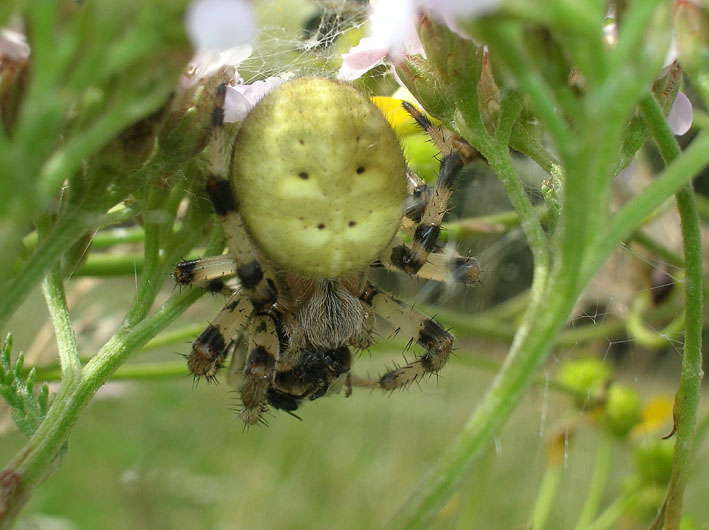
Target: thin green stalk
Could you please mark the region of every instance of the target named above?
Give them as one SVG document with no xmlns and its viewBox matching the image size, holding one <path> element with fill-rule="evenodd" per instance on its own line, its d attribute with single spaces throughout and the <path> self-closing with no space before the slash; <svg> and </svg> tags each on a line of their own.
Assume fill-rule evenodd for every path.
<svg viewBox="0 0 709 530">
<path fill-rule="evenodd" d="M 709 197 L 701 195 L 697 195 L 695 198 L 697 205 L 698 213 L 701 219 L 705 221 L 709 221 Z"/>
<path fill-rule="evenodd" d="M 550 154 L 541 142 L 536 138 L 532 132 L 524 129 L 518 122 L 510 135 L 510 146 L 514 149 L 522 153 L 538 164 L 547 174 L 554 175 L 561 166 L 558 160 Z"/>
<path fill-rule="evenodd" d="M 685 263 L 683 257 L 678 253 L 669 248 L 650 236 L 641 229 L 640 229 L 632 234 L 631 241 L 638 243 L 661 258 L 667 263 L 676 267 L 684 267 Z"/>
<path fill-rule="evenodd" d="M 640 494 L 634 490 L 618 498 L 602 512 L 598 518 L 586 527 L 586 530 L 605 530 L 617 528 L 616 524 L 618 520 L 632 508 L 639 500 Z"/>
<path fill-rule="evenodd" d="M 63 384 L 71 384 L 81 373 L 81 364 L 75 338 L 66 302 L 63 281 L 59 272 L 59 267 L 55 266 L 50 271 L 42 284 L 42 288 L 48 310 L 54 327 L 59 359 L 61 367 Z"/>
<path fill-rule="evenodd" d="M 159 278 L 164 270 L 165 264 L 160 255 L 166 239 L 161 237 L 164 224 L 172 225 L 172 220 L 162 220 L 156 223 L 151 219 L 153 212 L 159 208 L 166 198 L 167 190 L 156 186 L 148 190 L 148 197 L 144 217 L 144 225 L 145 237 L 143 270 L 140 276 L 140 282 L 135 299 L 123 322 L 127 326 L 131 326 L 143 319 L 148 312 L 156 295 L 162 284 Z"/>
<path fill-rule="evenodd" d="M 514 210 L 510 210 L 484 216 L 465 218 L 442 225 L 442 230 L 440 240 L 445 241 L 452 237 L 458 239 L 472 235 L 487 235 L 493 233 L 501 233 L 520 225 L 520 221 L 518 213 Z M 535 214 L 540 220 L 545 218 L 546 214 L 546 205 L 533 206 Z"/>
<path fill-rule="evenodd" d="M 621 210 L 614 215 L 610 221 L 610 227 L 604 232 L 603 236 L 596 239 L 594 247 L 586 257 L 582 271 L 582 280 L 586 284 L 619 243 L 629 238 L 646 217 L 663 204 L 668 197 L 675 193 L 695 175 L 709 163 L 709 131 L 702 131 L 678 159 L 673 162 L 642 191 L 625 204 Z"/>
<path fill-rule="evenodd" d="M 703 374 L 702 367 L 702 351 L 703 275 L 702 264 L 701 235 L 692 187 L 688 184 L 677 196 L 677 202 L 680 215 L 683 235 L 686 266 L 685 286 L 686 300 L 685 335 L 684 352 L 679 386 L 675 401 L 674 412 L 676 435 L 672 472 L 666 500 L 665 530 L 677 530 L 680 525 L 683 495 L 689 473 L 695 430 L 697 412 Z"/>
<path fill-rule="evenodd" d="M 538 490 L 533 511 L 531 528 L 535 530 L 542 530 L 546 527 L 549 516 L 552 510 L 555 497 L 561 483 L 562 469 L 561 465 L 555 464 L 549 464 L 546 468 L 543 478 Z"/>
<path fill-rule="evenodd" d="M 603 496 L 610 468 L 611 460 L 612 436 L 603 430 L 601 430 L 599 441 L 597 445 L 597 450 L 596 459 L 593 474 L 581 513 L 575 527 L 575 530 L 585 530 L 595 518 Z"/>
<path fill-rule="evenodd" d="M 551 279 L 546 293 L 533 293 L 533 300 L 517 333 L 509 353 L 501 369 L 481 402 L 459 436 L 429 471 L 397 514 L 389 527 L 395 529 L 410 529 L 424 527 L 457 489 L 465 475 L 480 456 L 492 438 L 509 416 L 534 378 L 537 369 L 548 353 L 552 343 L 573 305 L 575 298 L 556 288 L 556 278 Z"/>
<path fill-rule="evenodd" d="M 121 276 L 142 274 L 144 267 L 145 260 L 143 252 L 127 252 L 122 254 L 106 253 L 90 253 L 86 260 L 72 275 L 73 277 L 86 276 L 102 277 Z"/>
<path fill-rule="evenodd" d="M 140 243 L 144 241 L 144 229 L 140 226 L 132 226 L 134 227 L 115 228 L 104 230 L 99 230 L 92 239 L 92 248 L 99 249 L 108 248 L 119 244 L 132 243 Z M 136 213 L 133 211 L 131 216 L 135 217 Z M 109 217 L 109 213 L 106 217 Z"/>
<path fill-rule="evenodd" d="M 127 380 L 144 380 L 173 379 L 190 375 L 185 360 L 178 361 L 147 363 L 126 363 L 119 367 L 110 377 L 110 381 Z M 49 370 L 37 371 L 39 381 L 56 381 L 61 380 L 61 372 L 57 367 Z"/>
<path fill-rule="evenodd" d="M 195 290 L 176 294 L 151 315 L 131 328 L 123 328 L 106 343 L 92 360 L 86 365 L 80 377 L 70 384 L 62 385 L 51 406 L 46 417 L 32 437 L 0 474 L 13 477 L 13 483 L 0 482 L 0 507 L 5 507 L 0 513 L 0 528 L 8 528 L 16 514 L 38 485 L 47 478 L 52 463 L 62 447 L 79 416 L 94 394 L 133 351 L 145 344 L 199 298 L 202 292 Z"/>
<path fill-rule="evenodd" d="M 509 150 L 507 143 L 501 144 L 492 141 L 483 143 L 479 142 L 475 144 L 486 159 L 491 168 L 499 178 L 505 189 L 509 199 L 519 218 L 521 227 L 534 257 L 535 281 L 544 281 L 549 271 L 551 257 L 549 250 L 549 240 L 541 225 L 541 215 L 539 210 L 533 206 L 520 179 L 511 162 Z M 485 129 L 482 123 L 473 123 L 466 139 L 472 140 L 476 133 Z M 466 121 L 469 116 L 465 116 Z"/>
<path fill-rule="evenodd" d="M 53 229 L 43 240 L 37 249 L 29 258 L 18 275 L 4 288 L 3 302 L 0 306 L 0 328 L 4 327 L 10 317 L 24 300 L 32 289 L 39 283 L 50 267 L 58 261 L 60 256 L 87 230 L 95 223 L 95 217 L 86 213 L 79 213 L 63 217 Z"/>
<path fill-rule="evenodd" d="M 562 148 L 571 144 L 571 133 L 557 112 L 557 106 L 550 89 L 541 75 L 530 67 L 530 61 L 523 45 L 520 28 L 512 23 L 502 22 L 491 24 L 486 20 L 474 26 L 474 33 L 479 34 L 486 43 L 491 47 L 493 52 L 500 55 L 504 60 L 510 71 L 514 73 L 523 89 L 523 93 L 529 97 L 536 112 L 540 119 L 548 128 L 557 145 Z"/>
<path fill-rule="evenodd" d="M 138 212 L 132 208 L 123 208 L 106 214 L 98 223 L 99 230 L 92 240 L 92 248 L 105 248 L 123 243 L 135 243 L 142 242 L 144 238 L 143 228 L 139 226 L 101 230 L 101 228 L 114 224 L 135 219 Z M 23 243 L 27 250 L 33 251 L 37 246 L 39 240 L 36 231 L 29 234 L 23 238 Z"/>
<path fill-rule="evenodd" d="M 129 355 L 152 339 L 203 294 L 202 290 L 192 289 L 177 293 L 151 314 L 137 322 L 131 324 L 126 320 L 114 335 L 84 367 L 79 376 L 73 381 L 64 383 L 55 397 L 46 417 L 37 430 L 17 456 L 0 473 L 0 519 L 0 529 L 9 528 L 20 509 L 26 503 L 34 489 L 52 473 L 54 463 L 79 416 L 94 394 L 125 361 Z M 168 264 L 151 266 L 153 284 L 142 280 L 140 288 L 149 293 L 137 293 L 128 314 L 139 315 L 141 310 L 147 312 L 154 298 L 149 295 L 163 283 L 160 276 Z M 206 251 L 211 254 L 218 252 L 223 245 L 223 239 L 220 231 L 214 231 Z M 146 304 L 144 308 L 135 308 L 140 304 Z M 186 235 L 182 240 L 190 241 Z"/>
<path fill-rule="evenodd" d="M 672 472 L 665 502 L 664 530 L 678 530 L 680 525 L 684 490 L 687 481 L 694 440 L 697 411 L 703 373 L 701 347 L 702 342 L 703 286 L 701 235 L 697 210 L 691 183 L 687 183 L 676 195 L 677 205 L 680 216 L 684 247 L 685 267 L 685 332 L 684 351 L 679 386 L 675 399 L 673 415 L 675 421 L 676 437 L 673 460 Z M 670 164 L 680 156 L 680 150 L 665 120 L 659 105 L 652 95 L 647 95 L 641 103 L 641 109 L 666 164 Z"/>
</svg>

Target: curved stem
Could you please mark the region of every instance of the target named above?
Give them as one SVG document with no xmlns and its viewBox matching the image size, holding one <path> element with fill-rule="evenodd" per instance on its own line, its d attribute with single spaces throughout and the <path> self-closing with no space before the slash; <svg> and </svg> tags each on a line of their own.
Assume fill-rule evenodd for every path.
<svg viewBox="0 0 709 530">
<path fill-rule="evenodd" d="M 677 530 L 680 525 L 684 489 L 687 481 L 694 440 L 697 411 L 703 373 L 701 348 L 702 340 L 703 282 L 701 235 L 697 210 L 692 187 L 688 182 L 676 195 L 677 205 L 680 216 L 684 247 L 685 269 L 685 342 L 679 386 L 675 399 L 673 414 L 676 431 L 676 436 L 671 477 L 665 502 L 664 529 L 669 530 Z M 665 161 L 669 164 L 680 156 L 680 150 L 665 120 L 659 105 L 652 95 L 647 95 L 641 103 L 641 109 Z"/>
<path fill-rule="evenodd" d="M 130 329 L 124 328 L 111 338 L 98 353 L 86 366 L 79 377 L 61 387 L 52 404 L 45 419 L 21 451 L 0 473 L 1 478 L 12 477 L 12 484 L 7 480 L 0 480 L 0 528 L 8 527 L 19 510 L 28 499 L 32 492 L 51 472 L 53 462 L 60 451 L 79 416 L 94 394 L 125 360 L 129 354 L 147 342 L 177 317 L 202 294 L 195 290 L 176 294 L 151 315 Z"/>
<path fill-rule="evenodd" d="M 562 290 L 556 288 L 557 282 L 551 281 L 544 293 L 533 293 L 533 300 L 516 335 L 510 351 L 501 369 L 483 399 L 457 439 L 437 463 L 432 467 L 394 518 L 389 528 L 402 529 L 422 528 L 435 514 L 460 484 L 465 474 L 480 456 L 492 438 L 509 416 L 534 378 L 537 369 L 549 351 L 554 339 L 573 305 L 575 298 Z"/>
</svg>

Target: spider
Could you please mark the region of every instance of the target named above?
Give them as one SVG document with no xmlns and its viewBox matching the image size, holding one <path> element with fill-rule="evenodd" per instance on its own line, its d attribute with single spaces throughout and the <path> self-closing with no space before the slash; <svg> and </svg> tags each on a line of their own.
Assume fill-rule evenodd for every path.
<svg viewBox="0 0 709 530">
<path fill-rule="evenodd" d="M 480 270 L 476 259 L 442 252 L 437 240 L 453 185 L 464 163 L 451 134 L 439 128 L 407 102 L 404 107 L 436 144 L 442 155 L 437 183 L 433 189 L 407 168 L 399 141 L 382 113 L 368 97 L 350 85 L 320 77 L 303 77 L 286 82 L 266 95 L 245 118 L 234 141 L 230 172 L 223 131 L 225 85 L 218 88 L 213 118 L 213 140 L 207 191 L 225 233 L 228 254 L 178 263 L 174 274 L 178 283 L 222 291 L 228 298 L 224 307 L 195 341 L 187 362 L 191 374 L 212 381 L 232 350 L 231 372 L 240 375 L 241 418 L 247 426 L 260 422 L 270 406 L 293 414 L 303 400 L 313 400 L 344 390 L 349 397 L 353 385 L 392 390 L 439 371 L 448 360 L 455 338 L 438 323 L 377 288 L 367 280 L 370 267 L 392 268 L 426 279 L 476 282 Z M 372 344 L 375 314 L 389 322 L 396 331 L 423 346 L 425 353 L 371 381 L 351 373 L 352 355 L 350 348 L 367 349 Z M 396 236 L 398 232 L 408 233 L 413 241 L 408 245 Z M 239 284 L 232 289 L 224 279 L 234 275 Z"/>
</svg>

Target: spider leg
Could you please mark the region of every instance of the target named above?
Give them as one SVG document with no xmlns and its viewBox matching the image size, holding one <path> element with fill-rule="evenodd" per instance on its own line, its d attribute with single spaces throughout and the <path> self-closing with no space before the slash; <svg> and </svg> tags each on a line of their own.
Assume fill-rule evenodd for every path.
<svg viewBox="0 0 709 530">
<path fill-rule="evenodd" d="M 242 407 L 239 414 L 245 424 L 252 425 L 258 422 L 266 406 L 265 400 L 267 392 L 274 378 L 277 360 L 279 356 L 279 340 L 276 329 L 276 325 L 272 316 L 268 314 L 258 314 L 252 320 L 248 331 L 249 340 L 247 357 L 244 370 L 244 382 L 240 389 L 242 401 Z"/>
<path fill-rule="evenodd" d="M 220 255 L 205 258 L 183 261 L 177 264 L 173 273 L 176 283 L 183 285 L 195 286 L 206 289 L 212 292 L 225 292 L 228 296 L 234 291 L 225 286 L 224 279 L 236 275 L 236 264 L 233 258 L 229 255 Z"/>
<path fill-rule="evenodd" d="M 210 174 L 208 178 L 206 188 L 224 230 L 227 246 L 236 266 L 236 272 L 240 280 L 242 289 L 252 302 L 255 308 L 260 311 L 268 310 L 277 300 L 278 294 L 275 281 L 275 273 L 270 262 L 260 259 L 259 253 L 249 239 L 243 220 L 239 212 L 239 207 L 230 182 L 225 176 L 227 172 L 226 164 L 227 160 L 223 129 L 224 107 L 226 85 L 219 85 L 217 92 L 216 104 L 213 113 L 213 136 L 209 166 Z"/>
<path fill-rule="evenodd" d="M 413 237 L 417 225 L 421 220 L 424 211 L 433 191 L 431 187 L 409 167 L 407 167 L 407 187 L 408 197 L 405 206 L 400 229 Z"/>
<path fill-rule="evenodd" d="M 447 362 L 453 345 L 454 337 L 439 324 L 419 311 L 404 305 L 387 293 L 380 291 L 373 286 L 369 284 L 360 298 L 372 307 L 375 313 L 379 315 L 392 325 L 397 332 L 421 345 L 427 351 L 424 355 L 406 364 L 389 371 L 375 381 L 368 381 L 355 377 L 351 378 L 351 384 L 358 386 L 373 386 L 388 390 L 407 386 L 427 374 L 437 373 Z"/>
<path fill-rule="evenodd" d="M 231 344 L 240 331 L 245 329 L 253 311 L 253 307 L 250 301 L 237 290 L 230 296 L 222 310 L 193 343 L 191 352 L 188 358 L 188 368 L 195 377 L 204 377 L 209 381 L 213 381 L 217 373 L 223 364 Z"/>
<path fill-rule="evenodd" d="M 480 267 L 476 258 L 471 256 L 462 256 L 454 251 L 443 248 L 440 252 L 430 253 L 421 267 L 416 271 L 415 276 L 420 278 L 442 282 L 448 282 L 475 283 L 479 279 Z M 398 268 L 392 259 L 392 255 L 395 248 L 405 245 L 399 238 L 394 238 L 390 244 L 380 256 L 380 262 L 387 269 L 394 267 Z"/>
<path fill-rule="evenodd" d="M 390 245 L 385 251 L 384 263 L 390 262 L 397 268 L 409 274 L 415 274 L 424 266 L 428 257 L 437 247 L 437 241 L 442 220 L 447 210 L 448 201 L 451 195 L 453 186 L 463 166 L 463 159 L 449 136 L 440 129 L 432 125 L 428 119 L 409 104 L 404 102 L 404 107 L 426 131 L 440 150 L 442 157 L 437 181 L 434 189 L 430 191 L 423 181 L 409 172 L 409 189 L 412 190 L 413 203 L 407 206 L 403 224 L 405 229 L 413 230 L 413 243 L 409 246 L 404 244 Z"/>
</svg>

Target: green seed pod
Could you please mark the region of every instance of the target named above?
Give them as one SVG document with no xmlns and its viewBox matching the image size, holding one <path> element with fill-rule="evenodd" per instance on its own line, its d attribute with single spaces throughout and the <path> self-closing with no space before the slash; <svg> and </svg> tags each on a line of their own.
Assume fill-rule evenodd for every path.
<svg viewBox="0 0 709 530">
<path fill-rule="evenodd" d="M 608 389 L 605 400 L 605 406 L 600 418 L 600 423 L 602 427 L 608 430 L 611 434 L 623 438 L 642 420 L 642 404 L 640 398 L 635 390 L 619 383 L 615 383 Z"/>
<path fill-rule="evenodd" d="M 610 380 L 611 374 L 610 367 L 598 359 L 594 358 L 583 358 L 564 361 L 557 372 L 556 379 L 559 383 L 573 391 L 577 396 L 576 401 L 576 405 L 581 408 L 601 399 L 605 388 Z"/>
</svg>

